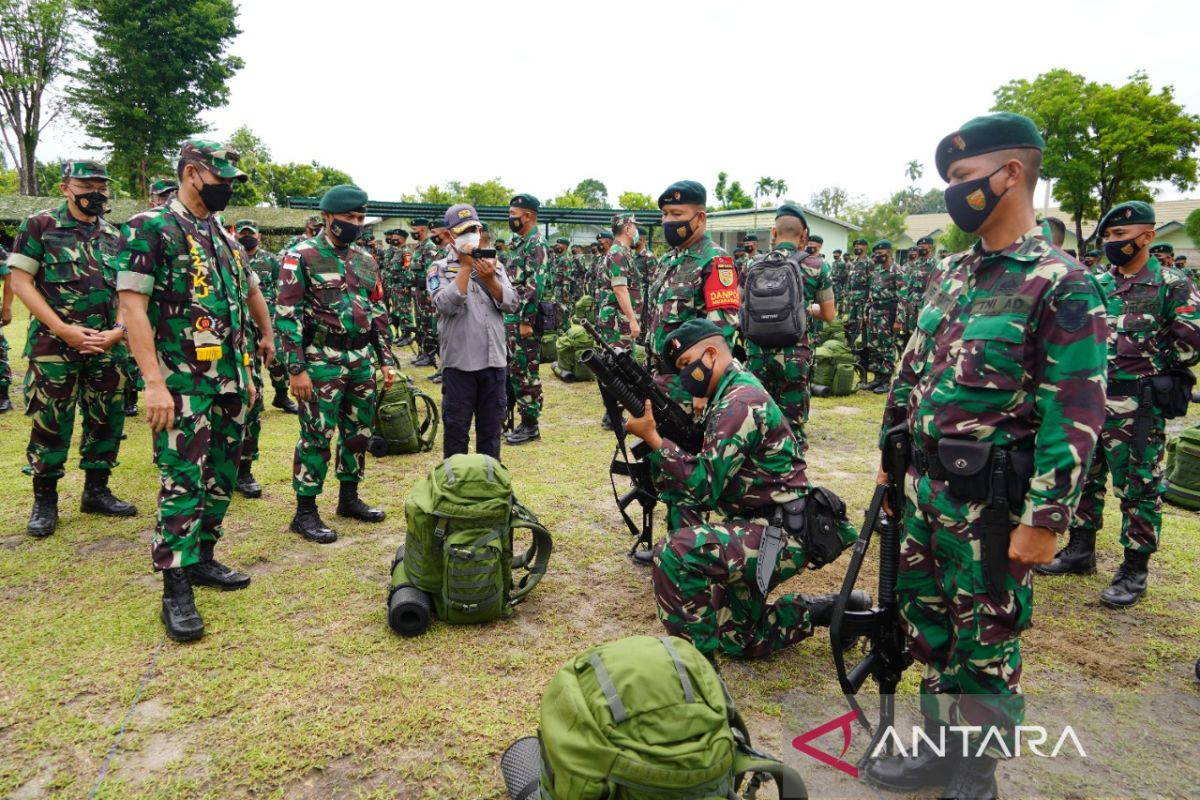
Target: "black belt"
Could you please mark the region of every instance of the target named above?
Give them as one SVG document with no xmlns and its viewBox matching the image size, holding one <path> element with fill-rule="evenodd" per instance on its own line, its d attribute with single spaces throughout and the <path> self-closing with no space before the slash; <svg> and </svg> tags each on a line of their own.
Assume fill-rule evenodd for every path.
<svg viewBox="0 0 1200 800">
<path fill-rule="evenodd" d="M 329 332 L 324 335 L 324 341 L 317 346 L 331 347 L 345 351 L 357 350 L 365 347 L 371 343 L 371 337 L 367 334 L 350 334 Z M 315 341 L 319 341 L 322 337 L 318 335 Z"/>
<path fill-rule="evenodd" d="M 1107 393 L 1109 396 L 1130 397 L 1139 396 L 1142 380 L 1136 379 L 1132 380 L 1110 381 L 1107 385 Z"/>
</svg>

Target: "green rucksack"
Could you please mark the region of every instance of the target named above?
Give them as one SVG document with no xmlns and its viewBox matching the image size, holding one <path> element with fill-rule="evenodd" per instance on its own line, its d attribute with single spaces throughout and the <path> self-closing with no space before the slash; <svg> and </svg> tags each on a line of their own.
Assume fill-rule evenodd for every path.
<svg viewBox="0 0 1200 800">
<path fill-rule="evenodd" d="M 436 402 L 431 397 L 420 390 L 409 377 L 401 374 L 394 381 L 390 389 L 380 389 L 377 395 L 375 424 L 373 434 L 368 443 L 368 451 L 378 457 L 389 455 L 418 453 L 431 450 L 436 439 L 440 417 Z"/>
<path fill-rule="evenodd" d="M 780 798 L 806 798 L 804 782 L 796 772 L 779 761 L 752 749 L 746 729 L 714 667 L 686 640 L 674 637 L 635 636 L 597 646 L 568 661 L 554 677 L 541 698 L 539 736 L 518 740 L 502 755 L 501 766 L 510 796 L 515 800 L 660 800 L 675 798 L 723 800 L 757 787 L 770 775 L 781 789 Z"/>
<path fill-rule="evenodd" d="M 1200 427 L 1186 428 L 1167 444 L 1167 462 L 1164 499 L 1173 505 L 1192 510 L 1200 510 Z"/>
<path fill-rule="evenodd" d="M 858 383 L 858 372 L 854 363 L 838 363 L 835 367 L 833 382 L 830 387 L 832 396 L 844 396 L 853 394 Z"/>
<path fill-rule="evenodd" d="M 810 383 L 814 385 L 825 386 L 833 388 L 839 365 L 845 364 L 854 365 L 856 359 L 854 354 L 846 343 L 837 339 L 831 339 L 814 350 L 814 360 Z"/>
<path fill-rule="evenodd" d="M 541 335 L 540 346 L 540 358 L 542 363 L 549 363 L 554 361 L 557 356 L 557 344 L 559 337 L 556 332 L 548 332 Z"/>
<path fill-rule="evenodd" d="M 544 575 L 553 547 L 550 535 L 533 514 L 515 499 L 507 469 L 492 457 L 480 454 L 458 454 L 447 459 L 414 485 L 405 505 L 407 529 L 406 540 L 393 561 L 391 592 L 389 596 L 389 624 L 400 633 L 411 636 L 423 632 L 429 625 L 429 595 L 438 618 L 454 624 L 482 623 L 511 615 L 514 606 L 525 598 Z M 524 553 L 514 558 L 514 529 L 529 529 L 533 541 Z M 513 570 L 526 573 L 514 585 Z"/>
<path fill-rule="evenodd" d="M 586 381 L 594 380 L 594 375 L 589 367 L 579 361 L 579 356 L 585 350 L 595 346 L 592 337 L 581 325 L 575 324 L 568 331 L 558 338 L 557 347 L 558 358 L 552 368 L 556 375 L 565 380 Z"/>
</svg>

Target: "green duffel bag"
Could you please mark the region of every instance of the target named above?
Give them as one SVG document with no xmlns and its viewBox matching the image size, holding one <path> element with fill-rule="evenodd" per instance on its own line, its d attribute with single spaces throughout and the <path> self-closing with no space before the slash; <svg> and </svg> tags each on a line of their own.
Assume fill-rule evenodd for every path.
<svg viewBox="0 0 1200 800">
<path fill-rule="evenodd" d="M 1192 510 L 1200 510 L 1200 427 L 1192 427 L 1184 430 L 1168 444 L 1167 464 L 1164 499 L 1173 505 Z"/>
<path fill-rule="evenodd" d="M 429 626 L 427 597 L 422 624 L 418 624 L 419 611 L 406 607 L 406 603 L 419 603 L 419 592 L 431 596 L 437 617 L 453 624 L 483 623 L 511 615 L 513 608 L 529 594 L 545 572 L 553 548 L 550 535 L 533 514 L 515 499 L 508 470 L 489 455 L 459 454 L 446 459 L 413 487 L 405 506 L 407 528 L 405 543 L 393 560 L 391 592 L 389 596 L 389 622 L 400 634 L 415 635 Z M 525 552 L 514 557 L 514 529 L 529 529 L 533 541 Z M 514 583 L 513 570 L 525 573 Z"/>
<path fill-rule="evenodd" d="M 836 374 L 838 366 L 842 364 L 855 364 L 855 355 L 845 342 L 835 339 L 826 342 L 814 350 L 814 359 L 810 382 L 812 384 L 832 387 Z"/>
<path fill-rule="evenodd" d="M 549 332 L 542 335 L 540 342 L 540 354 L 542 363 L 551 363 L 557 358 L 557 346 L 558 334 L 554 332 Z"/>
<path fill-rule="evenodd" d="M 832 396 L 846 396 L 854 393 L 858 383 L 858 373 L 856 367 L 853 363 L 838 363 L 835 367 L 833 380 L 830 386 Z"/>
<path fill-rule="evenodd" d="M 594 375 L 588 367 L 579 361 L 579 356 L 587 349 L 594 347 L 594 342 L 591 336 L 581 325 L 575 324 L 568 331 L 558 338 L 557 346 L 558 358 L 552 368 L 556 375 L 566 381 L 589 381 L 594 380 Z"/>
<path fill-rule="evenodd" d="M 377 457 L 424 452 L 432 449 L 436 439 L 440 418 L 439 409 L 433 398 L 421 391 L 409 377 L 399 374 L 389 389 L 382 389 L 382 378 L 378 379 L 379 390 L 377 394 L 375 423 L 373 433 L 368 442 L 368 451 Z"/>
<path fill-rule="evenodd" d="M 675 637 L 634 636 L 594 647 L 569 660 L 554 677 L 542 696 L 538 736 L 518 740 L 502 755 L 501 766 L 509 796 L 515 800 L 661 800 L 672 798 L 725 800 L 767 780 L 775 780 L 779 796 L 791 800 L 808 796 L 803 780 L 793 769 L 751 747 L 749 734 L 716 670 L 688 641 Z"/>
<path fill-rule="evenodd" d="M 841 319 L 835 319 L 834 321 L 826 323 L 817 331 L 816 341 L 818 345 L 822 345 L 829 341 L 834 340 L 840 341 L 845 344 L 847 340 L 847 335 L 845 331 L 845 321 Z"/>
</svg>

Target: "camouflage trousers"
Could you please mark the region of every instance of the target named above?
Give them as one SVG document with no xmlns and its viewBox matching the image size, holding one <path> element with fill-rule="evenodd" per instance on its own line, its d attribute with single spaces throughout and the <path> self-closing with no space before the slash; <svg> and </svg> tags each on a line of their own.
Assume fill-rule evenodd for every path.
<svg viewBox="0 0 1200 800">
<path fill-rule="evenodd" d="M 0 395 L 7 395 L 12 379 L 12 372 L 9 357 L 10 346 L 3 332 L 3 328 L 0 328 Z"/>
<path fill-rule="evenodd" d="M 140 371 L 134 358 L 130 357 L 126 359 L 124 371 L 125 377 L 125 382 L 124 389 L 128 391 L 132 391 L 136 392 L 144 389 L 144 383 Z"/>
<path fill-rule="evenodd" d="M 437 316 L 428 292 L 423 289 L 418 292 L 415 304 L 415 324 L 416 334 L 423 347 L 431 352 L 437 352 Z"/>
<path fill-rule="evenodd" d="M 988 594 L 980 553 L 979 530 L 980 504 L 959 502 L 949 497 L 945 482 L 922 477 L 911 469 L 906 487 L 907 500 L 896 592 L 902 615 L 908 626 L 908 646 L 916 661 L 925 666 L 920 688 L 922 713 L 948 726 L 980 726 L 984 731 L 972 738 L 976 749 L 994 726 L 1012 753 L 1016 728 L 1024 720 L 1024 699 L 1019 683 L 1022 671 L 1019 634 L 1030 625 L 1032 614 L 1032 568 L 1011 562 L 999 604 Z M 1002 749 L 989 742 L 988 753 L 997 757 L 1006 757 Z"/>
<path fill-rule="evenodd" d="M 1141 459 L 1133 458 L 1132 444 L 1136 399 L 1121 400 L 1109 398 L 1110 407 L 1117 403 L 1125 406 L 1121 413 L 1108 413 L 1071 527 L 1082 531 L 1095 532 L 1102 528 L 1107 476 L 1111 471 L 1114 493 L 1119 501 L 1121 516 L 1120 542 L 1123 548 L 1148 553 L 1157 552 L 1161 530 L 1163 459 L 1165 444 L 1165 422 L 1156 413 Z"/>
<path fill-rule="evenodd" d="M 176 409 L 173 427 L 153 435 L 154 459 L 161 475 L 155 533 L 152 544 L 152 561 L 156 570 L 190 566 L 198 562 L 200 542 L 216 542 L 223 534 L 223 521 L 229 506 L 236 477 L 246 415 L 246 397 L 238 392 L 214 395 L 171 395 Z"/>
<path fill-rule="evenodd" d="M 309 401 L 299 403 L 300 437 L 295 450 L 293 473 L 293 488 L 298 496 L 317 496 L 321 494 L 331 458 L 331 442 L 336 428 L 338 435 L 336 478 L 343 482 L 359 482 L 364 474 L 366 449 L 374 422 L 376 407 L 376 387 L 374 355 L 369 347 L 345 352 L 309 347 L 306 354 L 307 370 L 313 385 L 313 396 Z"/>
<path fill-rule="evenodd" d="M 633 346 L 632 331 L 628 321 L 620 310 L 609 307 L 601 310 L 597 317 L 595 327 L 607 344 L 611 346 L 631 350 Z"/>
<path fill-rule="evenodd" d="M 878 375 L 890 376 L 894 373 L 897 350 L 897 335 L 894 330 L 894 324 L 897 318 L 897 308 L 893 306 L 868 308 L 865 315 L 866 331 L 866 342 L 869 346 L 869 358 L 868 369 Z"/>
<path fill-rule="evenodd" d="M 807 452 L 808 444 L 805 430 L 810 408 L 810 394 L 809 381 L 812 362 L 812 350 L 806 346 L 775 348 L 764 348 L 752 342 L 746 342 L 747 353 L 746 366 L 763 384 L 768 393 L 778 404 L 794 435 L 801 445 L 802 452 Z"/>
<path fill-rule="evenodd" d="M 757 555 L 762 535 L 768 523 L 766 519 L 730 519 L 720 523 L 704 523 L 695 510 L 681 509 L 684 526 L 672 531 L 667 540 L 656 546 L 653 575 L 658 617 L 670 634 L 688 639 L 705 655 L 719 650 L 734 657 L 762 657 L 809 637 L 814 632 L 805 599 L 798 594 L 786 594 L 771 603 L 759 592 L 756 581 Z M 772 580 L 772 587 L 799 573 L 806 561 L 803 549 L 790 540 L 785 544 Z"/>
<path fill-rule="evenodd" d="M 261 373 L 262 361 L 256 356 L 253 361 L 250 371 L 252 381 L 257 393 L 255 402 L 247 411 L 244 436 L 240 462 L 247 465 L 258 460 L 262 418 L 265 410 L 264 383 Z M 288 383 L 285 377 L 285 369 L 279 360 L 273 358 L 267 372 L 275 392 L 283 394 L 288 393 Z"/>
<path fill-rule="evenodd" d="M 856 340 L 864 334 L 865 299 L 852 295 L 847 297 L 847 303 L 844 317 L 848 341 L 851 347 L 856 347 Z"/>
<path fill-rule="evenodd" d="M 27 414 L 31 419 L 32 427 L 27 452 L 28 465 L 22 469 L 27 474 L 49 478 L 63 477 L 72 437 L 77 406 L 81 415 L 80 469 L 110 470 L 116 466 L 125 420 L 124 409 L 125 363 L 127 357 L 123 344 L 108 353 L 86 357 L 79 361 L 30 360 L 23 387 Z"/>
<path fill-rule="evenodd" d="M 543 404 L 543 394 L 540 376 L 540 340 L 538 336 L 520 337 L 517 324 L 510 324 L 506 326 L 510 359 L 508 369 L 508 378 L 512 386 L 518 412 L 522 418 L 538 420 Z"/>
</svg>

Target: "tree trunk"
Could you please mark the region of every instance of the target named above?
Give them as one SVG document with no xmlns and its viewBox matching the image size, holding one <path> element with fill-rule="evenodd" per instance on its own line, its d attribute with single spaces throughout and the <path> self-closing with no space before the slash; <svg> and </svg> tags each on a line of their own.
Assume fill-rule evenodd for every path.
<svg viewBox="0 0 1200 800">
<path fill-rule="evenodd" d="M 18 166 L 20 181 L 20 194 L 28 196 L 35 196 L 39 194 L 37 167 L 35 155 L 37 142 L 35 137 L 24 135 L 19 138 L 21 162 Z"/>
</svg>

